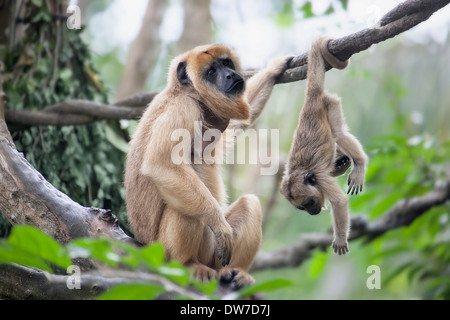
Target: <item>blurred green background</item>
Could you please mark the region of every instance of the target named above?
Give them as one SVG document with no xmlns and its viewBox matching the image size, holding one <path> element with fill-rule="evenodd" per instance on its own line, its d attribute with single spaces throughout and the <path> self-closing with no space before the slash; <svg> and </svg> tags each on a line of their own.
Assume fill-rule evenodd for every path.
<svg viewBox="0 0 450 320">
<path fill-rule="evenodd" d="M 325 0 L 321 1 L 266 0 L 227 1 L 223 0 L 97 1 L 78 1 L 84 27 L 80 30 L 65 30 L 60 65 L 52 78 L 47 77 L 52 64 L 45 48 L 55 46 L 56 32 L 46 17 L 48 9 L 39 1 L 33 1 L 35 18 L 30 25 L 40 32 L 28 32 L 14 52 L 4 52 L 6 71 L 15 74 L 15 78 L 5 83 L 10 108 L 35 110 L 71 98 L 113 102 L 142 91 L 158 91 L 165 87 L 167 65 L 175 55 L 196 45 L 217 41 L 233 47 L 241 58 L 244 68 L 261 68 L 274 56 L 305 53 L 314 37 L 323 33 L 335 37 L 343 36 L 371 26 L 400 1 Z M 400 199 L 425 194 L 435 183 L 450 179 L 450 37 L 450 8 L 446 7 L 414 29 L 353 56 L 349 67 L 342 71 L 332 70 L 326 74 L 326 89 L 341 95 L 349 129 L 359 138 L 370 158 L 365 189 L 361 195 L 351 197 L 351 215 L 365 215 L 371 220 L 376 220 Z M 361 240 L 350 242 L 350 256 L 336 256 L 330 251 L 314 251 L 311 258 L 298 267 L 259 271 L 253 274 L 257 280 L 284 277 L 293 280 L 294 286 L 266 294 L 273 299 L 450 299 L 450 203 L 431 210 L 408 227 L 395 230 L 368 244 Z M 13 137 L 20 151 L 55 186 L 83 205 L 111 208 L 127 230 L 122 177 L 127 142 L 136 123 L 132 121 L 105 121 L 86 126 L 40 127 L 14 131 Z M 327 210 L 315 218 L 295 209 L 278 193 L 276 176 L 260 176 L 258 165 L 226 165 L 224 175 L 231 201 L 246 191 L 259 195 L 265 213 L 263 251 L 275 250 L 295 242 L 302 233 L 326 231 L 332 219 Z M 305 81 L 277 85 L 265 110 L 255 126 L 259 129 L 278 129 L 280 137 L 280 158 L 286 158 L 304 97 Z M 17 61 L 23 56 L 24 48 L 30 48 L 34 55 L 40 52 L 41 63 L 32 74 L 16 74 Z M 139 67 L 147 80 L 130 89 L 125 84 L 133 83 L 126 75 L 133 51 L 143 50 Z M 380 266 L 382 289 L 369 290 L 366 285 L 370 265 Z M 2 221 L 2 236 L 8 235 L 9 225 Z M 135 39 L 141 39 L 142 49 L 132 44 Z M 50 80 L 50 86 L 40 86 Z M 339 180 L 345 185 L 345 176 Z"/>
</svg>

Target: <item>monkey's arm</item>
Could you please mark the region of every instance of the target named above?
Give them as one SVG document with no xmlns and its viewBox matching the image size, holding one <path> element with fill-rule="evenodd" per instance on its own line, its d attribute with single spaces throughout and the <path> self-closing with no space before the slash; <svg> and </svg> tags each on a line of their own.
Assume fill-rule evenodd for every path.
<svg viewBox="0 0 450 320">
<path fill-rule="evenodd" d="M 230 124 L 228 128 L 237 129 L 242 129 L 244 130 L 253 124 L 255 120 L 259 117 L 271 95 L 276 78 L 285 71 L 292 57 L 277 57 L 269 62 L 269 64 L 262 70 L 257 73 L 248 80 L 246 85 L 245 96 L 250 108 L 250 117 L 249 121 L 231 120 Z"/>
<path fill-rule="evenodd" d="M 348 197 L 341 189 L 336 179 L 331 177 L 326 177 L 321 180 L 321 188 L 325 196 L 330 202 L 332 208 L 333 226 L 333 231 L 334 237 L 332 245 L 334 252 L 340 255 L 347 254 L 349 251 L 348 244 L 349 222 L 348 201 Z"/>
</svg>

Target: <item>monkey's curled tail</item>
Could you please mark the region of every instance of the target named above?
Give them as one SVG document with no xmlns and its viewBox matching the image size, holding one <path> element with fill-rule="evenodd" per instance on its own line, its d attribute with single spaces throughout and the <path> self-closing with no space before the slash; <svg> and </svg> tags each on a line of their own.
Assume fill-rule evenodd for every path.
<svg viewBox="0 0 450 320">
<path fill-rule="evenodd" d="M 328 44 L 332 39 L 324 36 L 320 36 L 313 42 L 309 52 L 308 59 L 308 81 L 307 88 L 308 92 L 320 94 L 324 91 L 325 65 L 325 60 L 333 67 L 339 69 L 344 69 L 348 64 L 350 60 L 342 61 L 330 53 L 328 49 Z"/>
</svg>

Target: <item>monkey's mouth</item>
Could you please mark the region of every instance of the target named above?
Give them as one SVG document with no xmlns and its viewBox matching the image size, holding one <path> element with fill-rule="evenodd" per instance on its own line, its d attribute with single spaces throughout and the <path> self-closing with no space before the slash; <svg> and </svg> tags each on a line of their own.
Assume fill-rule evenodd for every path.
<svg viewBox="0 0 450 320">
<path fill-rule="evenodd" d="M 300 206 L 295 207 L 300 210 L 308 212 L 311 215 L 316 215 L 320 213 L 322 208 L 320 206 L 314 207 L 304 208 L 306 207 Z"/>
<path fill-rule="evenodd" d="M 320 207 L 316 208 L 308 209 L 307 212 L 311 215 L 316 215 L 320 213 L 321 212 L 321 208 Z"/>
<path fill-rule="evenodd" d="M 237 79 L 236 81 L 232 83 L 232 85 L 225 91 L 229 94 L 236 94 L 242 92 L 242 91 L 244 88 L 244 81 L 241 79 Z"/>
</svg>

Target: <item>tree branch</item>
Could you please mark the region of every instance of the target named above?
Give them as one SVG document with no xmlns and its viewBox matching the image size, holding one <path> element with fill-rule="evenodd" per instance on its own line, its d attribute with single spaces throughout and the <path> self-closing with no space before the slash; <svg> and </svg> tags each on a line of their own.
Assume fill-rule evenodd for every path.
<svg viewBox="0 0 450 320">
<path fill-rule="evenodd" d="M 0 136 L 0 171 L 2 175 L 0 182 L 0 212 L 13 224 L 27 224 L 35 226 L 60 242 L 65 243 L 75 238 L 82 237 L 97 237 L 103 234 L 115 239 L 134 243 L 138 243 L 125 234 L 119 226 L 116 218 L 112 215 L 110 210 L 83 207 L 58 190 L 48 182 L 44 178 L 16 149 L 6 136 Z"/>
<path fill-rule="evenodd" d="M 59 300 L 74 299 L 78 300 L 95 299 L 100 295 L 116 285 L 137 283 L 152 284 L 164 287 L 166 291 L 161 298 L 167 298 L 179 295 L 195 300 L 203 300 L 208 299 L 204 296 L 199 294 L 195 291 L 180 286 L 158 275 L 144 272 L 121 271 L 117 270 L 92 273 L 84 272 L 80 275 L 80 289 L 69 289 L 67 285 L 70 276 L 64 275 L 58 275 L 17 265 L 0 265 L 0 282 L 2 285 L 0 288 L 0 299 L 41 300 L 55 299 Z M 16 279 L 20 279 L 20 284 L 19 286 Z"/>
<path fill-rule="evenodd" d="M 349 237 L 349 241 L 355 240 L 364 237 L 369 242 L 379 237 L 389 230 L 395 229 L 410 225 L 413 221 L 435 206 L 441 205 L 450 200 L 450 179 L 445 182 L 436 184 L 433 190 L 426 195 L 414 198 L 401 200 L 395 205 L 378 220 L 370 223 L 365 216 L 356 216 L 351 219 L 351 232 Z M 283 248 L 268 252 L 259 252 L 255 259 L 252 267 L 252 271 L 271 268 L 288 267 L 294 267 L 299 265 L 310 257 L 312 251 L 317 248 L 323 249 L 330 247 L 333 237 L 331 232 L 326 233 L 309 233 L 301 235 L 297 242 Z"/>
<path fill-rule="evenodd" d="M 150 93 L 134 96 L 112 105 L 106 105 L 84 100 L 72 100 L 48 107 L 42 111 L 28 111 L 6 110 L 6 122 L 13 128 L 20 126 L 53 125 L 58 126 L 84 124 L 105 119 L 138 119 L 146 107 L 157 93 Z M 446 6 L 450 0 L 410 0 L 402 3 L 384 15 L 376 25 L 371 28 L 367 28 L 347 36 L 329 42 L 329 51 L 342 60 L 348 59 L 353 55 L 367 49 L 374 44 L 384 41 L 410 29 L 420 23 L 427 20 L 433 13 Z M 285 73 L 277 79 L 276 83 L 286 83 L 307 79 L 307 52 L 294 58 Z M 246 71 L 245 76 L 250 78 L 257 71 Z M 328 64 L 327 71 L 331 68 Z"/>
</svg>

